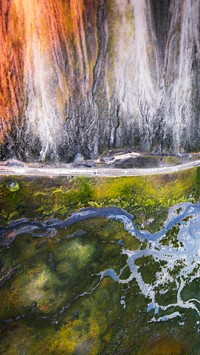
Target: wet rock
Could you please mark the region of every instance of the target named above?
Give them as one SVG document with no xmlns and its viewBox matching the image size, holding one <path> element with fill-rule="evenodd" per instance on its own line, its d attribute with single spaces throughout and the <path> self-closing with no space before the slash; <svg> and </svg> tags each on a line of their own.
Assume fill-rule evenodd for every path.
<svg viewBox="0 0 200 355">
<path fill-rule="evenodd" d="M 60 314 L 61 315 L 65 313 L 67 309 L 68 310 L 70 308 L 71 304 L 68 304 L 68 305 L 61 308 L 59 312 Z"/>
<path fill-rule="evenodd" d="M 10 180 L 10 181 L 6 183 L 6 188 L 11 192 L 15 192 L 19 190 L 20 188 L 19 182 L 15 180 Z"/>
<path fill-rule="evenodd" d="M 79 166 L 87 168 L 91 168 L 94 167 L 92 168 L 96 167 L 96 164 L 94 162 L 84 162 L 80 165 L 79 163 Z"/>
<path fill-rule="evenodd" d="M 112 165 L 112 167 L 117 168 L 127 169 L 136 168 L 149 168 L 158 167 L 159 165 L 159 161 L 157 157 L 130 157 L 132 158 L 119 159 L 115 160 Z"/>
<path fill-rule="evenodd" d="M 81 153 L 77 153 L 74 159 L 74 163 L 81 163 L 85 161 L 83 160 L 85 160 L 83 155 Z"/>
<path fill-rule="evenodd" d="M 12 160 L 8 160 L 5 164 L 6 166 L 11 167 L 24 167 L 24 163 L 14 159 L 10 159 Z"/>
</svg>

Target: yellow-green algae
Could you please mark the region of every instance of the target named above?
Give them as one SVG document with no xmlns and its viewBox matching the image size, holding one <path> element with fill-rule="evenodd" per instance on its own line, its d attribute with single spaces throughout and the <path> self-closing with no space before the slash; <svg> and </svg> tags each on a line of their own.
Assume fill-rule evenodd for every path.
<svg viewBox="0 0 200 355">
<path fill-rule="evenodd" d="M 162 323 L 149 323 L 153 313 L 146 313 L 147 301 L 141 293 L 135 280 L 126 285 L 116 283 L 106 276 L 97 288 L 99 280 L 98 272 L 112 267 L 118 274 L 126 263 L 126 256 L 121 254 L 122 247 L 118 241 L 122 241 L 126 248 L 131 250 L 140 248 L 145 249 L 145 242 L 141 243 L 124 230 L 122 223 L 102 218 L 98 219 L 80 222 L 70 228 L 60 230 L 54 238 L 34 238 L 29 233 L 17 237 L 9 248 L 0 247 L 0 260 L 4 262 L 1 270 L 8 271 L 13 268 L 16 272 L 0 289 L 0 353 L 7 354 L 139 354 L 197 354 L 200 345 L 198 333 L 194 331 L 195 315 L 186 312 L 185 327 L 176 326 L 179 322 L 175 319 Z M 134 214 L 138 225 L 155 218 L 155 222 L 149 223 L 145 228 L 152 230 L 159 229 L 165 218 L 169 207 L 183 201 L 198 201 L 200 193 L 200 173 L 199 168 L 167 176 L 119 178 L 58 178 L 54 179 L 30 178 L 14 178 L 20 185 L 20 189 L 13 193 L 6 188 L 7 181 L 13 178 L 1 178 L 1 224 L 6 225 L 10 220 L 25 217 L 41 220 L 52 217 L 65 218 L 78 209 L 84 207 L 117 205 Z M 153 282 L 160 265 L 149 258 L 144 258 L 137 261 L 141 272 L 146 281 Z M 173 284 L 167 293 L 161 296 L 161 303 L 175 298 Z M 184 292 L 197 297 L 198 285 L 194 280 L 191 288 L 186 288 Z M 67 238 L 80 230 L 85 231 L 84 235 L 71 238 Z M 122 296 L 126 296 L 126 308 L 121 303 Z M 128 277 L 127 267 L 122 274 L 122 279 Z M 90 294 L 80 297 L 85 291 Z M 172 237 L 173 244 L 176 232 Z"/>
<path fill-rule="evenodd" d="M 117 206 L 125 209 L 129 212 L 134 214 L 136 219 L 136 223 L 142 223 L 153 217 L 155 221 L 151 222 L 148 228 L 154 230 L 159 229 L 160 225 L 165 218 L 169 207 L 181 202 L 188 201 L 193 202 L 197 201 L 200 195 L 200 168 L 194 168 L 194 169 L 173 174 L 152 176 L 138 177 L 101 178 L 97 177 L 85 178 L 87 177 L 73 178 L 53 178 L 13 177 L 13 180 L 20 184 L 21 188 L 15 192 L 8 191 L 6 187 L 8 182 L 12 181 L 12 177 L 6 178 L 0 177 L 0 216 L 2 224 L 6 224 L 8 221 L 22 217 L 33 218 L 45 218 L 54 217 L 63 219 L 68 217 L 70 214 L 78 209 L 89 206 L 99 207 L 106 206 Z"/>
</svg>

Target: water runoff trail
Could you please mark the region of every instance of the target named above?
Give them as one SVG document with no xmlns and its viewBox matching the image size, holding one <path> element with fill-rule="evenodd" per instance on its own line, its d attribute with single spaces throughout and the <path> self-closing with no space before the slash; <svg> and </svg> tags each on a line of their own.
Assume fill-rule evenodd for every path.
<svg viewBox="0 0 200 355">
<path fill-rule="evenodd" d="M 29 233 L 34 237 L 45 238 L 51 238 L 55 237 L 59 229 L 65 228 L 73 225 L 78 222 L 101 217 L 122 222 L 126 231 L 134 237 L 138 238 L 142 242 L 146 241 L 146 249 L 141 247 L 136 250 L 127 250 L 122 242 L 121 247 L 121 253 L 127 256 L 126 264 L 118 275 L 114 269 L 102 270 L 98 275 L 100 278 L 99 285 L 104 277 L 109 277 L 118 283 L 128 285 L 132 280 L 136 280 L 141 292 L 148 301 L 147 313 L 153 310 L 152 322 L 166 321 L 176 317 L 182 317 L 185 309 L 194 311 L 200 319 L 200 300 L 196 298 L 183 299 L 182 292 L 187 285 L 200 278 L 200 204 L 185 203 L 181 203 L 169 209 L 168 217 L 164 224 L 163 229 L 153 234 L 145 230 L 139 230 L 134 222 L 134 216 L 122 209 L 117 207 L 97 208 L 88 208 L 82 209 L 72 214 L 68 219 L 64 220 L 51 219 L 43 222 L 35 220 L 29 220 L 24 218 L 20 220 L 10 222 L 7 227 L 0 227 L 0 246 L 9 246 L 17 236 L 25 233 Z M 141 258 L 151 256 L 155 262 L 160 262 L 160 267 L 156 274 L 156 280 L 150 284 L 145 282 L 136 261 Z M 176 302 L 163 305 L 157 301 L 157 295 L 164 295 L 169 289 L 170 284 L 175 281 L 176 289 Z M 178 225 L 177 242 L 175 246 L 169 241 L 168 245 L 162 243 L 163 239 L 170 230 Z M 130 270 L 130 275 L 126 280 L 120 277 L 127 266 Z M 124 297 L 120 302 L 126 308 L 126 302 Z M 177 273 L 172 275 L 172 271 L 177 268 Z M 89 293 L 85 293 L 79 296 L 84 296 L 93 292 L 93 290 Z M 196 324 L 200 324 L 199 320 Z"/>
</svg>

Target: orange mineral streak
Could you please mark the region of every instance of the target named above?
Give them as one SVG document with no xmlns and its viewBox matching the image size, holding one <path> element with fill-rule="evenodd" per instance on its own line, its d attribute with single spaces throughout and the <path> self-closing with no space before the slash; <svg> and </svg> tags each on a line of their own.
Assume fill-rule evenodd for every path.
<svg viewBox="0 0 200 355">
<path fill-rule="evenodd" d="M 38 90 L 41 86 L 37 81 L 43 81 L 40 65 L 42 60 L 45 65 L 45 85 L 48 78 L 48 72 L 50 72 L 49 78 L 55 86 L 52 93 L 56 98 L 59 112 L 63 111 L 69 99 L 74 96 L 74 92 L 78 97 L 83 97 L 92 90 L 94 66 L 96 62 L 98 45 L 97 40 L 96 15 L 97 9 L 97 0 L 0 0 L 0 143 L 4 143 L 6 136 L 12 128 L 15 121 L 18 128 L 19 128 L 24 116 L 28 121 L 28 116 L 26 112 L 27 102 L 30 102 L 30 95 L 33 96 L 34 90 Z M 40 92 L 37 96 L 42 101 Z"/>
<path fill-rule="evenodd" d="M 21 12 L 17 13 L 14 1 L 10 0 L 0 0 L 0 144 L 4 143 L 7 135 L 11 129 L 14 121 L 15 120 L 18 125 L 17 119 L 22 112 L 24 103 L 23 96 L 23 77 L 24 55 L 24 40 L 23 17 Z"/>
</svg>

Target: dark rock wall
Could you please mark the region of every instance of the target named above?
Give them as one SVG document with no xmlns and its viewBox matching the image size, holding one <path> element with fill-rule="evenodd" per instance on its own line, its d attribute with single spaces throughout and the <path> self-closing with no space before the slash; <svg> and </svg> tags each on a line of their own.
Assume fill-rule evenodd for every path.
<svg viewBox="0 0 200 355">
<path fill-rule="evenodd" d="M 24 160 L 57 160 L 70 161 L 77 153 L 81 153 L 86 157 L 96 158 L 104 149 L 128 147 L 141 150 L 179 152 L 199 149 L 200 135 L 199 123 L 200 95 L 199 78 L 200 49 L 199 32 L 200 0 L 122 0 L 50 0 L 28 2 L 24 0 L 1 0 L 0 5 L 0 48 L 2 54 L 0 58 L 0 159 L 15 157 Z"/>
</svg>

